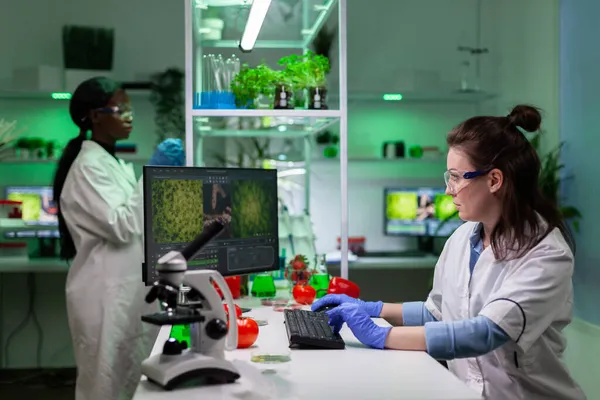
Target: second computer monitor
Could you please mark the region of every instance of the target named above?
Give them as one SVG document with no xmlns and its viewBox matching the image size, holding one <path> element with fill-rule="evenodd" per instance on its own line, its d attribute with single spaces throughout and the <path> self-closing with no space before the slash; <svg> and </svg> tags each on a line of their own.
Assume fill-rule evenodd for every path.
<svg viewBox="0 0 600 400">
<path fill-rule="evenodd" d="M 58 219 L 57 214 L 58 210 L 53 197 L 53 188 L 49 186 L 10 186 L 5 188 L 6 199 L 16 201 L 22 202 L 22 218 L 26 223 L 34 225 L 58 225 Z"/>
<path fill-rule="evenodd" d="M 451 235 L 454 230 L 463 223 L 456 214 L 456 209 L 451 196 L 445 194 L 445 189 L 441 188 L 387 188 L 384 193 L 385 205 L 384 233 L 389 236 L 437 236 L 446 237 Z"/>
<path fill-rule="evenodd" d="M 20 230 L 12 232 L 10 231 L 4 233 L 4 237 L 9 238 L 59 238 L 59 232 L 56 228 L 58 225 L 58 218 L 57 214 L 58 210 L 53 198 L 53 188 L 50 186 L 9 186 L 5 188 L 5 199 L 22 202 L 22 218 L 26 224 L 36 226 L 35 230 Z"/>
<path fill-rule="evenodd" d="M 144 282 L 151 284 L 156 278 L 155 266 L 160 257 L 172 250 L 180 250 L 196 238 L 207 224 L 225 214 L 231 215 L 230 221 L 221 234 L 207 245 L 205 249 L 188 262 L 188 269 L 215 269 L 225 276 L 279 270 L 277 170 L 229 168 L 163 167 L 144 166 L 145 255 Z"/>
</svg>

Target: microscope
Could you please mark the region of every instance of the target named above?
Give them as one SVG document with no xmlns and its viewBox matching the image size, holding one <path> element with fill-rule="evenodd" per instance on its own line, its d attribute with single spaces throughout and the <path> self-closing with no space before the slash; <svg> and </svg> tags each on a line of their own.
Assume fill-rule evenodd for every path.
<svg viewBox="0 0 600 400">
<path fill-rule="evenodd" d="M 225 358 L 224 350 L 233 350 L 237 348 L 238 335 L 235 311 L 229 313 L 229 323 L 225 322 L 226 314 L 219 295 L 213 286 L 213 281 L 219 286 L 230 310 L 234 310 L 232 295 L 223 277 L 219 272 L 212 270 L 187 271 L 187 262 L 224 229 L 226 220 L 216 220 L 206 227 L 201 234 L 181 251 L 171 251 L 159 259 L 156 267 L 158 278 L 146 296 L 146 302 L 151 303 L 158 299 L 162 305 L 163 311 L 156 313 L 142 316 L 142 321 L 159 326 L 168 325 L 190 325 L 190 344 L 184 341 L 180 342 L 170 337 L 164 344 L 162 353 L 151 356 L 142 362 L 142 373 L 152 382 L 167 390 L 204 384 L 233 383 L 241 376 L 233 364 Z M 189 288 L 186 302 L 179 302 L 180 291 L 183 286 Z"/>
</svg>

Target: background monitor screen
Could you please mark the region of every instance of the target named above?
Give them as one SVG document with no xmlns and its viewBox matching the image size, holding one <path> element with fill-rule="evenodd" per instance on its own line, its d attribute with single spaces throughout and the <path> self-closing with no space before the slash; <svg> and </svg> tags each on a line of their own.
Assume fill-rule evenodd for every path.
<svg viewBox="0 0 600 400">
<path fill-rule="evenodd" d="M 231 213 L 231 221 L 220 235 L 209 243 L 201 252 L 188 262 L 188 269 L 216 269 L 224 276 L 279 270 L 277 171 L 261 169 L 181 167 L 160 167 L 144 166 L 145 264 L 143 274 L 144 282 L 148 285 L 156 280 L 155 265 L 160 257 L 172 250 L 180 250 L 200 234 L 204 226 L 224 213 Z"/>
<path fill-rule="evenodd" d="M 49 186 L 15 186 L 5 188 L 6 200 L 22 201 L 22 218 L 27 223 L 38 225 L 58 225 L 57 208 L 53 196 L 53 188 Z"/>
<path fill-rule="evenodd" d="M 456 209 L 451 196 L 445 194 L 445 189 L 441 188 L 387 188 L 384 193 L 385 203 L 385 216 L 384 225 L 385 234 L 391 236 L 432 236 L 447 237 L 464 222 L 456 216 L 444 224 L 438 232 L 440 222 L 455 215 Z"/>
</svg>

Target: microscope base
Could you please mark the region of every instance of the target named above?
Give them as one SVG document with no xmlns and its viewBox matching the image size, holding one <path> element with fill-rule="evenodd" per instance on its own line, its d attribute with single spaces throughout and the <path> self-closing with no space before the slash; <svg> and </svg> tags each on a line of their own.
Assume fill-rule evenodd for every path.
<svg viewBox="0 0 600 400">
<path fill-rule="evenodd" d="M 207 384 L 215 384 L 232 383 L 236 381 L 240 376 L 234 365 L 228 360 L 215 358 L 186 350 L 180 355 L 171 355 L 157 354 L 148 358 L 142 362 L 142 374 L 146 376 L 148 380 L 160 386 L 166 390 L 170 390 L 179 388 L 194 387 Z"/>
</svg>

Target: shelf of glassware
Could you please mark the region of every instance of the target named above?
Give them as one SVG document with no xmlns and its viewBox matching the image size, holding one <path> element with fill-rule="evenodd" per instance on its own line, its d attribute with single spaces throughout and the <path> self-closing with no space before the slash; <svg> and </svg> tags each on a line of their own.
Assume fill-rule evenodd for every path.
<svg viewBox="0 0 600 400">
<path fill-rule="evenodd" d="M 194 122 L 194 131 L 204 137 L 279 137 L 283 138 L 290 137 L 304 137 L 314 135 L 326 129 L 339 122 L 341 115 L 340 110 L 287 110 L 258 109 L 254 110 L 192 110 Z"/>
</svg>

